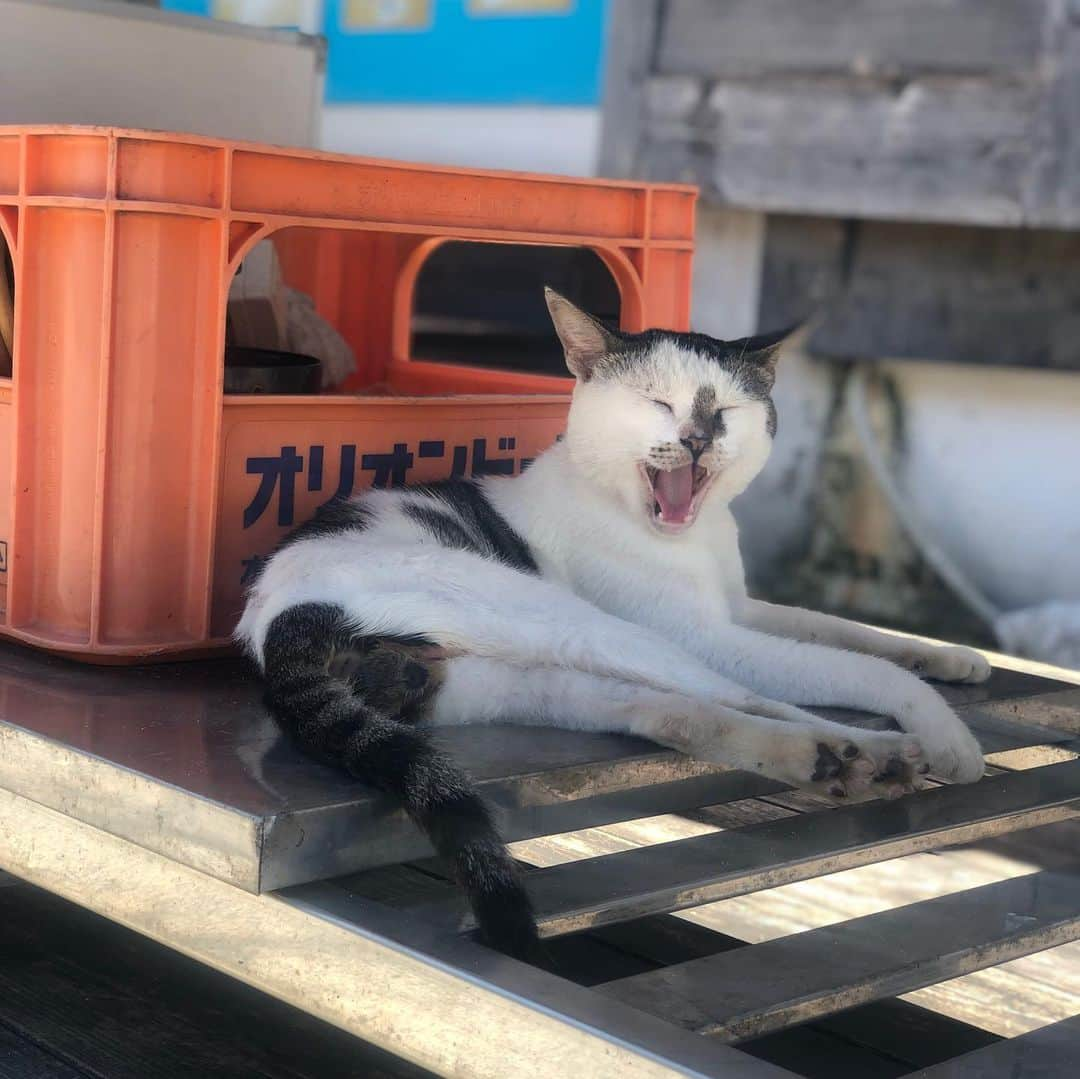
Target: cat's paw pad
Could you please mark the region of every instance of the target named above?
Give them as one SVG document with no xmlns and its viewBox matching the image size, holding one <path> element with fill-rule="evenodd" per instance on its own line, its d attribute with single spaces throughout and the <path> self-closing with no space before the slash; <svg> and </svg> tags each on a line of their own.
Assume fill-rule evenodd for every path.
<svg viewBox="0 0 1080 1079">
<path fill-rule="evenodd" d="M 809 774 L 795 777 L 795 782 L 837 801 L 856 799 L 870 795 L 893 798 L 918 788 L 929 769 L 922 746 L 918 739 L 908 735 L 853 730 L 850 737 L 815 734 L 814 754 Z"/>
<path fill-rule="evenodd" d="M 924 777 L 930 772 L 930 765 L 921 741 L 915 736 L 885 732 L 865 732 L 860 745 L 861 754 L 871 764 L 870 791 L 874 795 L 891 799 L 921 788 L 926 782 Z"/>
<path fill-rule="evenodd" d="M 959 683 L 983 683 L 989 678 L 992 670 L 988 661 L 979 653 L 971 649 L 959 646 L 925 646 L 911 651 L 903 656 L 903 665 L 922 677 L 944 682 Z"/>
</svg>

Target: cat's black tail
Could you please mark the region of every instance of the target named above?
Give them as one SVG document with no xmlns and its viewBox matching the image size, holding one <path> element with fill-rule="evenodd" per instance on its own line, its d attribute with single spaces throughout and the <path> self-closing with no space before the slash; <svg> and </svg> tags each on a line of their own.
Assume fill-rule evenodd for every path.
<svg viewBox="0 0 1080 1079">
<path fill-rule="evenodd" d="M 367 637 L 350 626 L 343 611 L 334 605 L 311 603 L 293 607 L 274 618 L 263 644 L 263 663 L 267 685 L 266 704 L 277 721 L 311 754 L 344 767 L 361 780 L 399 800 L 413 821 L 429 838 L 437 853 L 452 866 L 457 880 L 466 893 L 484 938 L 495 948 L 524 959 L 535 955 L 537 933 L 531 905 L 487 808 L 460 769 L 432 745 L 427 733 L 408 722 L 425 693 L 430 674 L 421 660 L 409 656 L 413 641 Z"/>
</svg>

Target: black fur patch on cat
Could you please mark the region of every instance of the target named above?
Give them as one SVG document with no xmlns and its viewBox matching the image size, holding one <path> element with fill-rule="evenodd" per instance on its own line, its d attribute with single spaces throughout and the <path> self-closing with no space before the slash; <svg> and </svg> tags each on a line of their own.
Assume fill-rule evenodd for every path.
<svg viewBox="0 0 1080 1079">
<path fill-rule="evenodd" d="M 700 385 L 697 390 L 692 403 L 691 417 L 696 427 L 704 434 L 711 434 L 716 417 L 716 395 L 715 388 L 710 385 Z"/>
<path fill-rule="evenodd" d="M 431 504 L 411 504 L 404 507 L 404 513 L 438 541 L 440 545 L 450 548 L 467 550 L 486 555 L 490 554 L 481 542 L 467 531 L 463 524 L 449 512 L 444 511 Z"/>
<path fill-rule="evenodd" d="M 263 646 L 267 707 L 279 724 L 311 755 L 344 768 L 363 781 L 397 799 L 453 870 L 470 902 L 483 936 L 497 949 L 527 959 L 537 948 L 537 932 L 531 905 L 486 806 L 459 768 L 432 745 L 428 733 L 411 725 L 410 717 L 432 692 L 432 671 L 421 681 L 415 669 L 429 643 L 419 638 L 372 637 L 359 632 L 340 607 L 312 602 L 292 607 L 272 620 Z"/>
<path fill-rule="evenodd" d="M 422 526 L 444 546 L 472 551 L 486 558 L 495 559 L 522 572 L 538 574 L 539 569 L 526 542 L 492 505 L 479 484 L 468 480 L 456 479 L 417 487 L 411 489 L 428 496 L 430 501 L 409 503 L 404 511 L 410 518 Z"/>
<path fill-rule="evenodd" d="M 692 404 L 691 417 L 695 427 L 702 437 L 714 441 L 723 437 L 726 427 L 722 410 L 716 409 L 716 393 L 714 387 L 710 385 L 701 385 L 697 390 Z"/>
<path fill-rule="evenodd" d="M 354 636 L 347 648 L 335 647 L 326 666 L 331 677 L 347 681 L 369 707 L 410 723 L 419 721 L 442 680 L 442 653 L 430 640 L 417 636 L 381 636 Z"/>
<path fill-rule="evenodd" d="M 254 567 L 245 579 L 245 583 L 249 588 L 257 582 L 270 559 L 279 552 L 303 540 L 319 538 L 347 532 L 362 532 L 368 526 L 371 516 L 371 510 L 361 502 L 355 501 L 349 496 L 337 496 L 318 508 L 314 516 L 296 528 L 281 540 L 266 559 Z"/>
<path fill-rule="evenodd" d="M 766 428 L 770 437 L 775 437 L 777 429 L 777 411 L 774 403 L 770 395 L 765 401 L 767 413 Z"/>
<path fill-rule="evenodd" d="M 277 547 L 275 553 L 301 540 L 325 537 L 346 532 L 361 532 L 370 524 L 371 512 L 367 506 L 349 496 L 338 496 L 319 507 L 314 516 L 285 537 Z"/>
</svg>

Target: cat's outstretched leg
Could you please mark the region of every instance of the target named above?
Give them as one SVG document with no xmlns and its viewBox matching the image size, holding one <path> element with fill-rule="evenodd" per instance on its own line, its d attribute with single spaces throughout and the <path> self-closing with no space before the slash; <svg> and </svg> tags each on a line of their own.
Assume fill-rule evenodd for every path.
<svg viewBox="0 0 1080 1079">
<path fill-rule="evenodd" d="M 902 669 L 876 658 L 765 636 L 727 624 L 702 630 L 700 639 L 715 644 L 712 666 L 673 642 L 679 638 L 611 615 L 550 582 L 501 569 L 494 575 L 489 571 L 476 583 L 457 580 L 452 602 L 436 596 L 424 613 L 434 620 L 407 631 L 427 633 L 442 644 L 457 644 L 464 653 L 527 667 L 567 668 L 695 698 L 712 707 L 792 722 L 826 732 L 834 725 L 795 706 L 832 705 L 894 715 L 904 730 L 919 737 L 934 772 L 946 780 L 973 781 L 983 773 L 982 753 L 973 736 L 938 694 Z M 493 582 L 503 585 L 495 598 L 491 593 Z"/>
<path fill-rule="evenodd" d="M 526 668 L 487 658 L 463 656 L 445 662 L 441 683 L 427 714 L 435 724 L 460 724 L 504 721 L 576 729 L 636 734 L 707 761 L 729 765 L 809 789 L 836 799 L 857 798 L 872 793 L 893 797 L 913 788 L 928 768 L 917 738 L 888 732 L 868 731 L 825 722 L 815 727 L 765 718 L 722 706 L 712 706 L 690 696 L 576 670 L 552 668 Z"/>
<path fill-rule="evenodd" d="M 715 627 L 710 645 L 710 662 L 715 668 L 766 696 L 806 706 L 838 706 L 879 713 L 894 718 L 903 729 L 919 737 L 935 776 L 961 782 L 976 782 L 984 773 L 983 753 L 973 734 L 934 689 L 894 664 L 876 657 L 762 634 L 736 626 Z"/>
<path fill-rule="evenodd" d="M 980 683 L 990 678 L 991 666 L 981 654 L 967 647 L 930 644 L 916 639 L 887 634 L 848 620 L 814 611 L 746 599 L 735 613 L 735 621 L 740 625 L 772 635 L 851 650 L 889 660 L 920 676 L 947 682 Z"/>
</svg>

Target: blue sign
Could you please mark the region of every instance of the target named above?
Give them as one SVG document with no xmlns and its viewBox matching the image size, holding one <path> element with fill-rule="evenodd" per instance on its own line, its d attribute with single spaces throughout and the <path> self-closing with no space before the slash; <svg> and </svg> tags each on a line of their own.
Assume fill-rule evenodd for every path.
<svg viewBox="0 0 1080 1079">
<path fill-rule="evenodd" d="M 193 15 L 212 16 L 212 0 L 162 0 L 161 7 L 170 10 Z"/>
<path fill-rule="evenodd" d="M 600 102 L 606 9 L 608 0 L 324 0 L 323 31 L 329 43 L 326 99 L 328 103 L 591 106 Z M 163 0 L 163 7 L 194 14 L 214 15 L 216 0 Z"/>
</svg>

